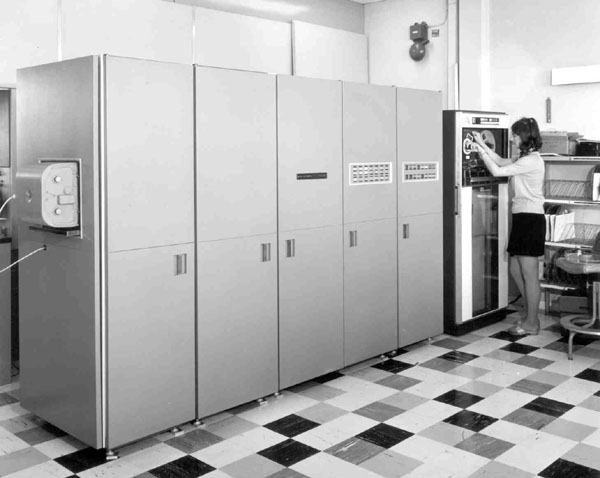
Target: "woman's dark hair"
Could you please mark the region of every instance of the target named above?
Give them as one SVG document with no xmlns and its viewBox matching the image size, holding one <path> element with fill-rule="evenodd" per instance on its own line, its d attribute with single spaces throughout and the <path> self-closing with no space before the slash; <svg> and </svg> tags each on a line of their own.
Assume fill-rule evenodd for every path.
<svg viewBox="0 0 600 478">
<path fill-rule="evenodd" d="M 515 122 L 511 127 L 512 133 L 519 136 L 521 138 L 520 153 L 520 157 L 524 156 L 533 151 L 537 151 L 542 147 L 542 142 L 538 124 L 534 118 L 526 118 L 524 117 Z"/>
</svg>

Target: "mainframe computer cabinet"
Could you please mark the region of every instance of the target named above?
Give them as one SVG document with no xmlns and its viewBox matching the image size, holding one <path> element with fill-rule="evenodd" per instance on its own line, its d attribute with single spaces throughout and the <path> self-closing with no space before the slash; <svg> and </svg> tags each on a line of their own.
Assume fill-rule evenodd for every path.
<svg viewBox="0 0 600 478">
<path fill-rule="evenodd" d="M 203 417 L 278 391 L 277 249 L 276 142 L 276 76 L 266 74 L 197 66 L 195 70 L 196 98 L 196 164 L 197 204 L 196 220 L 198 235 L 196 247 L 198 270 L 197 295 L 198 325 L 197 329 L 198 417 Z"/>
<path fill-rule="evenodd" d="M 104 56 L 93 56 L 18 70 L 18 159 L 16 187 L 20 254 L 39 251 L 20 265 L 21 404 L 28 410 L 92 447 L 111 449 L 192 420 L 216 413 L 390 350 L 442 332 L 441 98 L 439 93 Z M 34 206 L 41 203 L 31 178 L 48 164 L 65 161 L 79 165 L 80 226 L 67 231 L 39 225 Z M 400 320 L 395 316 L 397 296 Z"/>
<path fill-rule="evenodd" d="M 344 361 L 346 366 L 396 349 L 398 345 L 397 230 L 396 141 L 396 88 L 344 82 L 343 89 L 344 258 Z"/>
<path fill-rule="evenodd" d="M 398 88 L 397 92 L 398 224 L 398 251 L 399 343 L 400 347 L 443 333 L 443 232 L 442 179 L 442 101 L 441 92 Z"/>
<path fill-rule="evenodd" d="M 40 225 L 20 219 L 19 248 L 22 254 L 46 245 L 46 249 L 20 265 L 21 402 L 25 408 L 91 446 L 110 449 L 195 418 L 194 336 L 194 177 L 193 66 L 106 56 L 94 56 L 18 70 L 18 165 L 16 191 L 20 218 L 26 217 L 31 204 L 18 174 L 44 161 L 74 160 L 79 163 L 81 206 L 79 235 L 69 236 L 31 229 Z"/>
<path fill-rule="evenodd" d="M 343 297 L 342 212 L 342 84 L 338 81 L 302 78 L 278 75 L 278 195 L 279 241 L 279 329 L 280 385 L 282 389 L 343 367 Z"/>
</svg>

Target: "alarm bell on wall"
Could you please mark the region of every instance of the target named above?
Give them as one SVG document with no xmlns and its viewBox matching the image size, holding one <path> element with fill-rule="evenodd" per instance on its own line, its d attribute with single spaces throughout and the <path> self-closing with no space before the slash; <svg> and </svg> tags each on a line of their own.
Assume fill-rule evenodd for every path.
<svg viewBox="0 0 600 478">
<path fill-rule="evenodd" d="M 428 26 L 426 22 L 419 23 L 414 23 L 410 28 L 410 38 L 415 43 L 410 47 L 409 52 L 411 58 L 416 61 L 421 61 L 425 57 L 426 51 L 425 45 L 429 43 L 427 30 Z"/>
</svg>

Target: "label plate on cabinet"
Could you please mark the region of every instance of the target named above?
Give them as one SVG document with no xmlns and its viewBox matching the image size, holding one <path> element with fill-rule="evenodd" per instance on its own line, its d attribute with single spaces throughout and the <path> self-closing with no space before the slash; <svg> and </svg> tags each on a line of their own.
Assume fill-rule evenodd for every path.
<svg viewBox="0 0 600 478">
<path fill-rule="evenodd" d="M 297 180 L 301 180 L 320 179 L 327 179 L 327 173 L 325 172 L 321 172 L 317 173 L 297 173 Z"/>
</svg>

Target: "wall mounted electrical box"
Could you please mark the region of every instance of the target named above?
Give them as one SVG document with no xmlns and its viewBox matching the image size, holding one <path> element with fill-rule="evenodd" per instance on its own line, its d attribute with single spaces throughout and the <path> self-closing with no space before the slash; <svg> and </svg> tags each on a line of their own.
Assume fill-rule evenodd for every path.
<svg viewBox="0 0 600 478">
<path fill-rule="evenodd" d="M 428 26 L 426 22 L 422 22 L 420 23 L 415 23 L 410 26 L 410 39 L 414 42 L 423 42 L 428 40 L 428 34 L 427 30 Z"/>
<path fill-rule="evenodd" d="M 79 226 L 80 220 L 80 213 L 79 198 L 80 194 L 79 179 L 79 164 L 75 161 L 61 161 L 43 160 L 38 164 L 21 169 L 17 176 L 17 197 L 19 201 L 19 210 L 22 220 L 36 225 L 46 229 L 52 229 L 75 228 Z"/>
</svg>

